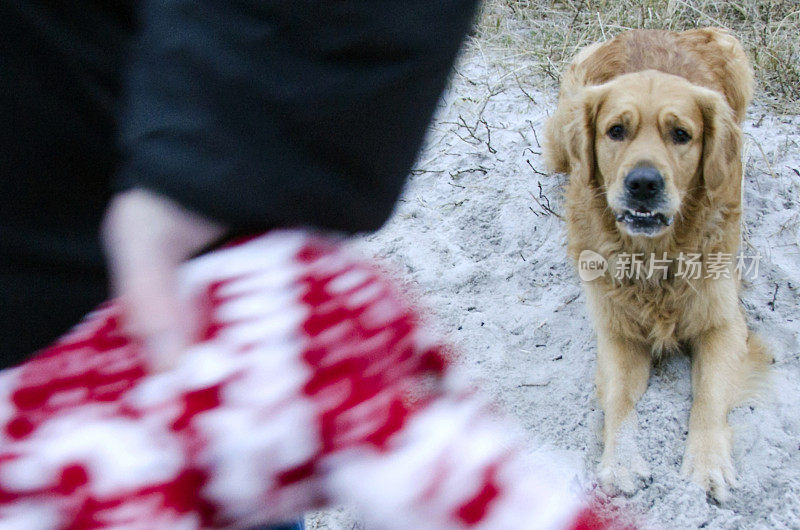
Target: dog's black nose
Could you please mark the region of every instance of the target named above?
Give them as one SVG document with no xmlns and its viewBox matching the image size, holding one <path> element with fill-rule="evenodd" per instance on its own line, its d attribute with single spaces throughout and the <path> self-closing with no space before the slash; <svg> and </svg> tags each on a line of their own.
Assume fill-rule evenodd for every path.
<svg viewBox="0 0 800 530">
<path fill-rule="evenodd" d="M 646 201 L 655 197 L 664 190 L 665 185 L 663 178 L 658 170 L 652 167 L 637 167 L 630 171 L 626 177 L 624 183 L 627 192 L 634 200 Z"/>
</svg>

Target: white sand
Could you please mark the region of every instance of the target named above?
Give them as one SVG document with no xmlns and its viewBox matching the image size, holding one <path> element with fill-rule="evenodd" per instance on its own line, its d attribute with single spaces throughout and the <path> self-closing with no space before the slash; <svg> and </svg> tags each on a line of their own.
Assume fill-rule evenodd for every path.
<svg viewBox="0 0 800 530">
<path fill-rule="evenodd" d="M 366 253 L 380 257 L 393 266 L 436 316 L 436 329 L 450 336 L 461 352 L 461 363 L 477 382 L 531 433 L 546 444 L 562 450 L 586 470 L 587 487 L 591 487 L 600 452 L 599 429 L 603 418 L 594 395 L 595 340 L 577 275 L 566 256 L 564 222 L 542 208 L 547 205 L 561 213 L 564 176 L 546 175 L 540 146 L 545 118 L 555 105 L 555 89 L 542 83 L 525 62 L 473 49 L 463 58 L 396 214 L 383 230 L 359 243 Z M 798 306 L 800 279 L 800 116 L 777 116 L 761 103 L 751 107 L 746 125 L 745 242 L 747 254 L 761 254 L 759 277 L 746 286 L 742 296 L 751 326 L 763 335 L 776 358 L 771 396 L 764 403 L 737 409 L 729 416 L 735 432 L 734 459 L 741 484 L 724 507 L 710 503 L 702 491 L 680 478 L 679 469 L 684 447 L 690 401 L 689 360 L 684 357 L 671 358 L 654 369 L 648 390 L 639 404 L 640 423 L 639 446 L 653 474 L 652 482 L 629 498 L 614 498 L 610 502 L 644 512 L 653 528 L 800 528 L 800 310 Z M 309 529 L 348 530 L 361 527 L 348 510 L 309 515 Z"/>
</svg>

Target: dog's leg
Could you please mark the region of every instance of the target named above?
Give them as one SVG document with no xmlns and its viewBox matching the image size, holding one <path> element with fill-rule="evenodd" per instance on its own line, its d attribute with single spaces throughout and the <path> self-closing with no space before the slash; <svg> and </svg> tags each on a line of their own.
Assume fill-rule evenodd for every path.
<svg viewBox="0 0 800 530">
<path fill-rule="evenodd" d="M 722 503 L 729 498 L 729 487 L 735 486 L 735 473 L 731 458 L 732 438 L 727 416 L 732 407 L 736 404 L 740 388 L 744 382 L 747 363 L 746 325 L 737 319 L 725 325 L 706 331 L 693 341 L 692 379 L 693 403 L 690 415 L 688 440 L 682 470 L 684 475 L 700 485 L 716 499 Z"/>
<path fill-rule="evenodd" d="M 638 431 L 638 418 L 635 408 L 636 404 L 646 389 L 652 361 L 648 351 L 644 345 L 631 343 L 600 329 L 598 335 L 598 355 L 597 384 L 598 398 L 605 414 L 603 434 L 604 448 L 598 471 L 598 478 L 603 489 L 610 493 L 614 493 L 618 490 L 630 495 L 637 489 L 640 479 L 647 479 L 650 474 L 647 465 L 639 453 L 636 438 Z"/>
</svg>

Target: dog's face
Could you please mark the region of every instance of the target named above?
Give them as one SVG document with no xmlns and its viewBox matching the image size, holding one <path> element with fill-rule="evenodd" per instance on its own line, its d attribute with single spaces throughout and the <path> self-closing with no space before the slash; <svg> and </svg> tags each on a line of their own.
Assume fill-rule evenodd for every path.
<svg viewBox="0 0 800 530">
<path fill-rule="evenodd" d="M 671 225 L 686 193 L 696 176 L 702 156 L 703 136 L 703 116 L 693 94 L 688 93 L 673 76 L 658 76 L 645 80 L 636 77 L 621 79 L 606 95 L 598 109 L 595 119 L 595 148 L 597 168 L 603 180 L 608 203 L 621 229 L 631 234 L 652 237 L 659 235 Z"/>
<path fill-rule="evenodd" d="M 583 127 L 589 129 L 585 154 L 584 168 L 592 163 L 593 179 L 604 190 L 608 207 L 615 218 L 619 230 L 635 237 L 658 237 L 668 232 L 690 189 L 707 184 L 709 179 L 723 180 L 732 172 L 730 167 L 718 167 L 730 163 L 720 159 L 718 136 L 725 132 L 736 135 L 735 125 L 720 105 L 725 105 L 720 96 L 708 90 L 697 87 L 682 78 L 652 71 L 623 75 L 604 85 L 587 89 Z"/>
</svg>

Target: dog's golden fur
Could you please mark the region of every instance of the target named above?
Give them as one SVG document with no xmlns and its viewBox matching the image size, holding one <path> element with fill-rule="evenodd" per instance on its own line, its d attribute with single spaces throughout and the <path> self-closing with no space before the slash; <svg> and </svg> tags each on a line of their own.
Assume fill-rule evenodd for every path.
<svg viewBox="0 0 800 530">
<path fill-rule="evenodd" d="M 683 348 L 692 354 L 693 401 L 683 471 L 721 501 L 735 481 L 731 457 L 731 436 L 726 414 L 742 398 L 754 376 L 764 372 L 770 359 L 756 337 L 748 334 L 735 273 L 729 277 L 692 279 L 675 274 L 681 255 L 702 254 L 704 263 L 712 254 L 736 255 L 739 248 L 741 207 L 741 123 L 752 94 L 751 67 L 738 41 L 725 31 L 711 28 L 678 33 L 646 30 L 629 31 L 608 42 L 587 47 L 578 54 L 563 75 L 558 108 L 547 124 L 546 156 L 551 169 L 571 175 L 566 194 L 569 252 L 576 261 L 583 250 L 591 250 L 607 258 L 612 272 L 621 256 L 644 253 L 644 271 L 649 268 L 651 255 L 670 261 L 666 279 L 660 273 L 648 278 L 618 278 L 609 273 L 584 285 L 598 335 L 597 393 L 605 414 L 604 445 L 598 476 L 604 487 L 631 492 L 646 468 L 635 447 L 636 403 L 646 388 L 653 358 Z M 630 233 L 615 214 L 626 174 L 643 163 L 658 170 L 665 181 L 665 216 L 674 214 L 674 223 L 653 236 Z M 615 122 L 626 132 L 623 140 L 608 137 Z M 684 131 L 691 139 L 675 139 L 676 129 Z"/>
</svg>

